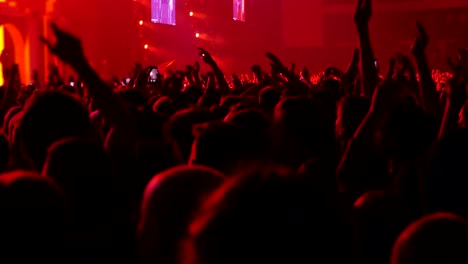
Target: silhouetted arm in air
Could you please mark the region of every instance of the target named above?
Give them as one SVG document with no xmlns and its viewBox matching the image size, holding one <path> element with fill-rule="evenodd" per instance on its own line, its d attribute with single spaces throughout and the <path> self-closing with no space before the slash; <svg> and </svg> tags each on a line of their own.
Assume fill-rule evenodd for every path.
<svg viewBox="0 0 468 264">
<path fill-rule="evenodd" d="M 211 54 L 202 48 L 198 48 L 199 50 L 199 54 L 205 63 L 207 63 L 212 69 L 217 82 L 219 88 L 223 94 L 228 94 L 229 92 L 229 87 L 228 83 L 225 78 L 224 74 L 217 64 L 216 62 L 211 55 Z"/>
<path fill-rule="evenodd" d="M 341 191 L 347 194 L 348 198 L 353 202 L 364 193 L 372 188 L 373 178 L 381 176 L 377 174 L 384 172 L 376 168 L 376 157 L 375 144 L 374 140 L 378 131 L 382 129 L 380 122 L 387 113 L 390 112 L 398 97 L 398 93 L 395 88 L 395 85 L 391 82 L 395 64 L 395 60 L 391 59 L 390 67 L 384 82 L 380 86 L 375 89 L 370 110 L 350 141 L 338 167 L 337 172 L 338 179 Z"/>
<path fill-rule="evenodd" d="M 3 98 L 1 104 L 2 102 L 1 109 L 4 116 L 7 112 L 8 112 L 10 108 L 14 107 L 17 103 L 17 99 L 20 87 L 21 86 L 20 81 L 20 77 L 19 68 L 17 64 L 15 64 L 11 67 L 10 76 L 8 76 L 8 80 L 9 82 L 7 83 Z"/>
<path fill-rule="evenodd" d="M 361 67 L 360 71 L 361 79 L 362 95 L 369 98 L 372 97 L 374 91 L 377 85 L 378 78 L 378 74 L 377 69 L 375 65 L 375 58 L 372 47 L 370 37 L 369 29 L 369 25 L 370 19 L 372 15 L 372 0 L 358 0 L 358 3 L 354 19 L 357 30 L 360 45 Z"/>
<path fill-rule="evenodd" d="M 429 66 L 425 52 L 428 44 L 429 43 L 429 39 L 425 29 L 421 24 L 417 23 L 417 28 L 419 33 L 412 47 L 412 52 L 415 58 L 419 75 L 420 92 L 421 104 L 424 110 L 432 115 L 436 117 L 440 117 L 442 112 L 436 87 L 434 80 L 433 81 L 431 70 Z"/>
<path fill-rule="evenodd" d="M 355 49 L 351 60 L 346 71 L 343 75 L 341 81 L 342 89 L 344 92 L 345 96 L 351 96 L 355 93 L 354 92 L 353 86 L 356 79 L 359 74 L 359 68 L 360 54 L 359 49 Z"/>
<path fill-rule="evenodd" d="M 445 110 L 441 126 L 439 133 L 439 139 L 445 136 L 458 128 L 459 115 L 461 111 L 465 105 L 467 99 L 467 95 L 468 65 L 468 51 L 461 51 L 460 55 L 456 64 L 455 64 L 450 61 L 450 65 L 454 72 L 453 78 L 449 81 L 447 101 L 445 106 Z"/>
<path fill-rule="evenodd" d="M 196 61 L 193 67 L 193 77 L 195 85 L 196 85 L 200 87 L 202 86 L 202 82 L 200 76 L 200 64 L 197 62 Z"/>
<path fill-rule="evenodd" d="M 134 133 L 134 121 L 127 109 L 119 99 L 89 64 L 83 52 L 81 41 L 74 36 L 60 29 L 54 24 L 51 25 L 57 41 L 54 45 L 44 38 L 40 38 L 47 46 L 51 52 L 64 62 L 70 65 L 86 84 L 88 92 L 105 119 L 111 124 L 111 130 L 106 141 L 106 147 L 112 146 L 113 147 L 133 147 Z"/>
</svg>

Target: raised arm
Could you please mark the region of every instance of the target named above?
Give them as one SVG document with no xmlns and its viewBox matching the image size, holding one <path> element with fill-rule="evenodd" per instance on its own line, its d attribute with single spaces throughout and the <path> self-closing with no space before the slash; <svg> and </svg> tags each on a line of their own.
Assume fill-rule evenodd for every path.
<svg viewBox="0 0 468 264">
<path fill-rule="evenodd" d="M 299 76 L 294 73 L 295 67 L 294 63 L 292 63 L 290 68 L 285 67 L 279 58 L 271 52 L 267 52 L 266 55 L 270 60 L 270 64 L 272 67 L 272 72 L 277 72 L 283 76 L 288 80 L 286 84 L 287 89 L 294 92 L 292 94 L 301 95 L 306 95 L 310 91 L 309 86 L 300 80 Z"/>
<path fill-rule="evenodd" d="M 20 77 L 19 68 L 17 64 L 14 64 L 11 68 L 10 72 L 10 76 L 8 76 L 8 80 L 2 101 L 1 109 L 4 116 L 7 112 L 8 112 L 8 110 L 16 105 L 17 101 L 18 93 L 21 85 L 20 82 Z"/>
<path fill-rule="evenodd" d="M 377 85 L 378 78 L 378 74 L 377 69 L 375 66 L 375 58 L 373 50 L 371 43 L 369 29 L 369 25 L 370 19 L 372 15 L 372 0 L 358 0 L 358 3 L 354 19 L 359 39 L 360 49 L 360 55 L 361 67 L 360 71 L 361 77 L 361 83 L 362 95 L 369 98 L 372 97 L 374 91 Z"/>
<path fill-rule="evenodd" d="M 452 131 L 456 130 L 458 126 L 459 115 L 465 104 L 467 99 L 467 95 L 468 65 L 468 52 L 462 51 L 460 55 L 457 63 L 455 64 L 450 61 L 450 65 L 454 72 L 453 78 L 449 80 L 447 101 L 445 106 L 445 110 L 441 126 L 439 133 L 439 139 L 445 136 Z"/>
<path fill-rule="evenodd" d="M 264 80 L 264 76 L 261 68 L 259 65 L 253 65 L 251 68 L 251 70 L 254 74 L 256 79 L 256 83 L 260 83 Z"/>
<path fill-rule="evenodd" d="M 229 86 L 227 81 L 225 78 L 224 74 L 217 64 L 216 62 L 211 55 L 211 54 L 202 48 L 198 48 L 199 50 L 199 54 L 205 63 L 207 63 L 212 69 L 219 87 L 223 94 L 228 94 L 229 92 Z"/>
<path fill-rule="evenodd" d="M 345 96 L 352 96 L 354 93 L 354 88 L 353 90 L 354 83 L 356 79 L 359 74 L 359 68 L 360 54 L 359 49 L 355 49 L 351 60 L 345 73 L 343 74 L 341 83 Z"/>
<path fill-rule="evenodd" d="M 417 67 L 419 74 L 420 96 L 423 109 L 428 113 L 432 114 L 433 116 L 440 117 L 442 110 L 440 105 L 437 91 L 427 59 L 425 52 L 428 44 L 429 43 L 429 39 L 425 29 L 421 24 L 417 23 L 417 28 L 419 33 L 411 49 L 416 61 Z"/>
<path fill-rule="evenodd" d="M 395 63 L 392 58 L 387 76 L 383 84 L 376 88 L 372 99 L 372 103 L 369 111 L 367 115 L 360 125 L 351 141 L 350 141 L 337 170 L 337 174 L 341 191 L 346 194 L 350 201 L 354 202 L 362 194 L 372 188 L 373 179 L 380 176 L 379 174 L 385 173 L 380 163 L 381 161 L 376 155 L 374 140 L 376 135 L 380 128 L 380 122 L 385 115 L 395 103 L 397 96 L 395 88 L 392 82 L 392 75 Z"/>
<path fill-rule="evenodd" d="M 122 135 L 127 135 L 130 137 L 125 139 L 127 144 L 130 139 L 131 132 L 134 127 L 133 120 L 124 105 L 107 85 L 99 76 L 89 64 L 83 52 L 81 41 L 77 38 L 66 32 L 60 29 L 54 24 L 51 25 L 56 38 L 55 46 L 44 38 L 41 38 L 42 42 L 48 47 L 51 52 L 64 62 L 70 65 L 86 84 L 87 89 L 89 94 L 104 117 L 111 125 L 114 136 L 119 131 L 123 131 Z"/>
</svg>

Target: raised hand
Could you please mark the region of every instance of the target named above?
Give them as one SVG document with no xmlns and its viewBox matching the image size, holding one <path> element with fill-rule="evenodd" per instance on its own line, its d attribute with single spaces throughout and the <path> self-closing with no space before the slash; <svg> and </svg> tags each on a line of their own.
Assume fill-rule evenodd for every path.
<svg viewBox="0 0 468 264">
<path fill-rule="evenodd" d="M 289 69 L 288 70 L 288 71 L 291 76 L 295 76 L 295 70 L 296 66 L 295 63 L 292 62 L 290 65 Z"/>
<path fill-rule="evenodd" d="M 267 52 L 266 55 L 270 60 L 270 64 L 272 68 L 272 72 L 275 73 L 279 73 L 285 75 L 287 78 L 289 74 L 289 70 L 288 70 L 277 56 L 270 52 Z"/>
<path fill-rule="evenodd" d="M 372 15 L 372 0 L 358 0 L 358 2 L 354 17 L 355 24 L 359 26 L 367 26 L 369 22 Z"/>
<path fill-rule="evenodd" d="M 254 74 L 257 80 L 257 82 L 259 82 L 263 81 L 264 78 L 261 67 L 258 65 L 253 65 L 251 68 L 251 70 Z"/>
<path fill-rule="evenodd" d="M 209 52 L 208 52 L 204 49 L 199 47 L 198 49 L 199 51 L 199 56 L 201 56 L 202 60 L 206 63 L 210 65 L 214 63 L 215 62 L 213 58 Z"/>
<path fill-rule="evenodd" d="M 412 46 L 411 50 L 413 54 L 417 55 L 422 54 L 424 54 L 429 42 L 429 38 L 425 29 L 418 21 L 416 24 L 416 26 L 418 31 L 418 35 Z"/>
<path fill-rule="evenodd" d="M 187 80 L 191 85 L 195 83 L 194 77 L 193 75 L 194 71 L 194 67 L 191 65 L 187 65 L 185 69 L 185 70 L 184 74 Z"/>
<path fill-rule="evenodd" d="M 235 89 L 239 89 L 240 90 L 244 89 L 244 84 L 243 86 L 242 82 L 237 75 L 233 74 L 232 77 L 233 84 Z"/>
<path fill-rule="evenodd" d="M 52 23 L 51 25 L 52 31 L 56 38 L 56 42 L 54 46 L 49 40 L 42 36 L 41 41 L 48 47 L 50 51 L 60 59 L 65 62 L 73 66 L 78 63 L 81 63 L 86 60 L 83 50 L 82 45 L 80 40 L 74 36 L 58 28 L 56 24 Z"/>
<path fill-rule="evenodd" d="M 310 83 L 310 78 L 311 80 L 309 69 L 308 71 L 307 67 L 304 66 L 303 71 L 302 69 L 301 75 L 302 79 L 308 83 Z"/>
<path fill-rule="evenodd" d="M 192 75 L 193 71 L 194 71 L 194 67 L 191 65 L 186 65 L 185 70 L 185 74 L 186 76 L 191 75 Z"/>
<path fill-rule="evenodd" d="M 455 61 L 455 62 L 450 58 L 446 59 L 449 66 L 452 70 L 454 74 L 452 80 L 456 80 L 460 83 L 466 83 L 468 80 L 468 51 L 465 49 L 460 50 L 459 55 Z"/>
<path fill-rule="evenodd" d="M 386 75 L 384 80 L 382 84 L 375 89 L 372 99 L 371 108 L 370 108 L 372 112 L 379 111 L 384 111 L 389 106 L 394 103 L 399 93 L 397 90 L 397 86 L 394 85 L 392 79 L 394 74 L 396 62 L 394 58 L 392 58 Z"/>
<path fill-rule="evenodd" d="M 455 63 L 448 59 L 449 66 L 455 71 L 453 77 L 449 80 L 447 88 L 446 87 L 447 94 L 444 117 L 442 123 L 439 133 L 439 138 L 443 138 L 445 136 L 451 131 L 457 129 L 458 125 L 458 120 L 459 114 L 462 110 L 465 104 L 467 99 L 466 70 L 468 66 L 468 51 L 461 50 L 459 56 L 459 57 Z"/>
<path fill-rule="evenodd" d="M 197 62 L 196 61 L 193 67 L 193 73 L 198 75 L 200 71 L 200 64 Z"/>
</svg>

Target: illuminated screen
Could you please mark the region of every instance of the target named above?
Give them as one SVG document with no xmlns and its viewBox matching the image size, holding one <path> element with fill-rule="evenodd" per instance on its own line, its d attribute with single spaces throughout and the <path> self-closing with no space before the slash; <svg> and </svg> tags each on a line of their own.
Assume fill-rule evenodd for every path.
<svg viewBox="0 0 468 264">
<path fill-rule="evenodd" d="M 242 21 L 245 22 L 245 0 L 233 0 L 233 16 L 234 20 L 238 21 Z"/>
<path fill-rule="evenodd" d="M 154 23 L 166 24 L 171 25 L 176 25 L 175 0 L 151 0 L 151 21 Z"/>
</svg>

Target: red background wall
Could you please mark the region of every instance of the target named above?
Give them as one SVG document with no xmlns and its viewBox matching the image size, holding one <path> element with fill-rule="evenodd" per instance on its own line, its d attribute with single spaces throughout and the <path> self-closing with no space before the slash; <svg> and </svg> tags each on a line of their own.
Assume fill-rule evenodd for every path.
<svg viewBox="0 0 468 264">
<path fill-rule="evenodd" d="M 352 19 L 356 0 L 246 0 L 247 23 L 234 22 L 232 18 L 232 0 L 205 0 L 209 9 L 210 31 L 197 40 L 194 36 L 196 29 L 192 27 L 193 21 L 188 15 L 189 11 L 182 0 L 177 0 L 177 26 L 146 24 L 141 28 L 138 24 L 139 18 L 149 22 L 150 13 L 149 0 L 83 0 L 79 1 L 57 0 L 54 19 L 83 39 L 86 53 L 94 65 L 105 78 L 112 74 L 125 75 L 136 60 L 141 61 L 147 64 L 157 64 L 176 59 L 175 67 L 181 67 L 197 59 L 196 46 L 202 46 L 212 51 L 228 74 L 234 72 L 246 72 L 253 63 L 259 63 L 267 67 L 267 61 L 264 56 L 265 51 L 277 52 L 288 63 L 294 60 L 299 66 L 306 65 L 315 70 L 333 65 L 345 67 L 351 54 L 357 43 Z M 468 0 L 375 0 L 375 10 L 371 25 L 373 42 L 377 55 L 383 64 L 395 51 L 407 51 L 415 34 L 414 24 L 417 19 L 427 26 L 432 40 L 430 49 L 431 63 L 443 69 L 446 55 L 451 54 L 459 47 L 468 45 L 466 34 L 462 34 L 463 28 L 468 26 Z M 150 49 L 144 51 L 143 44 L 150 44 Z"/>
</svg>

